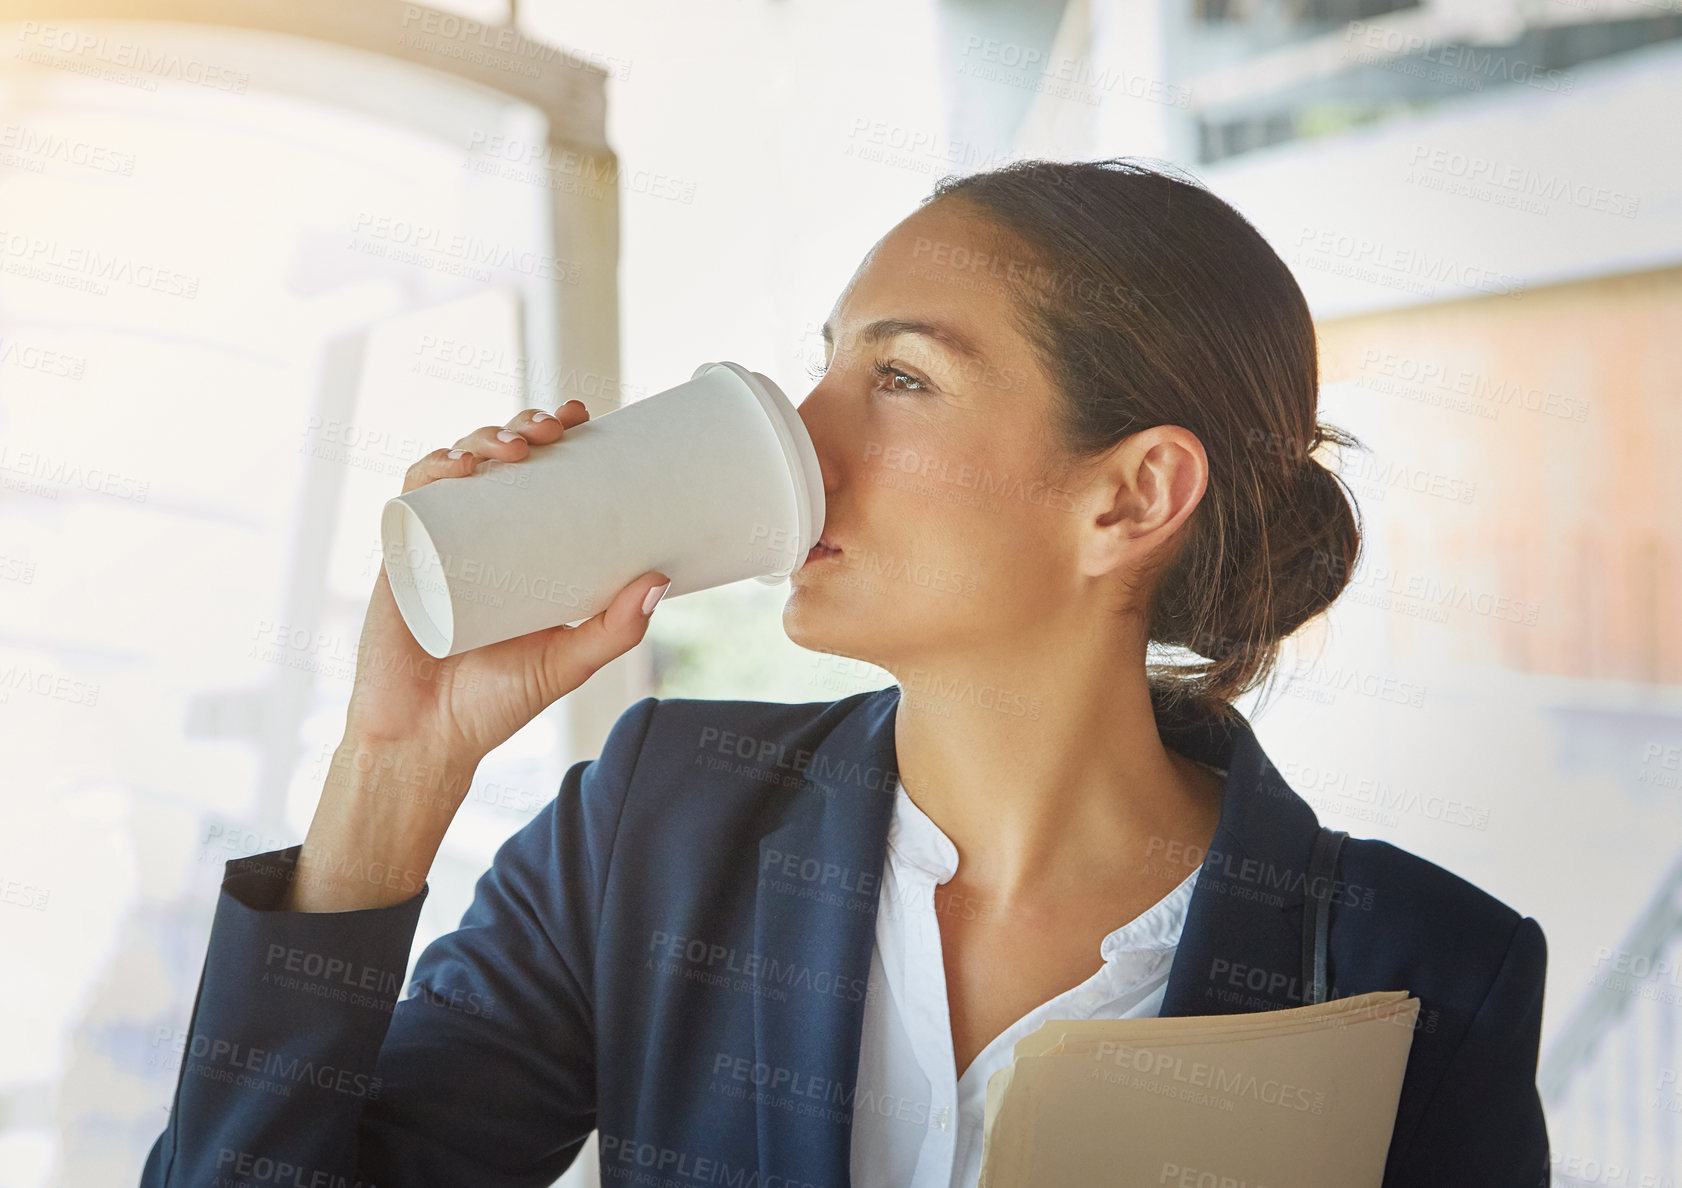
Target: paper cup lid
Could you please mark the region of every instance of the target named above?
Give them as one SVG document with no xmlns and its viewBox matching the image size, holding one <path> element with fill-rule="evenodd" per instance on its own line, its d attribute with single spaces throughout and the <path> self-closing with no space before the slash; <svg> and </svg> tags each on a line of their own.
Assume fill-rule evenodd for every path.
<svg viewBox="0 0 1682 1188">
<path fill-rule="evenodd" d="M 736 374 L 760 401 L 782 445 L 796 505 L 796 528 L 799 534 L 797 549 L 787 570 L 778 573 L 756 576 L 755 580 L 768 584 L 779 584 L 802 564 L 805 556 L 821 535 L 826 509 L 822 475 L 814 447 L 796 408 L 776 384 L 763 374 L 750 371 L 736 363 L 722 361 L 702 364 L 690 378 L 697 378 L 711 368 L 724 366 Z"/>
</svg>

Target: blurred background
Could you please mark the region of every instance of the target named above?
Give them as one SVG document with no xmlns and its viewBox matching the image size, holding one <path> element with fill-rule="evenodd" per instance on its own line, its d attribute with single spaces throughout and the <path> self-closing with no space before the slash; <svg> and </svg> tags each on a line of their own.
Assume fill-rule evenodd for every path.
<svg viewBox="0 0 1682 1188">
<path fill-rule="evenodd" d="M 699 363 L 728 358 L 770 375 L 798 403 L 823 355 L 818 329 L 862 255 L 942 177 L 1028 157 L 1150 156 L 1185 166 L 1252 220 L 1292 267 L 1320 323 L 1324 417 L 1367 443 L 1337 460 L 1361 505 L 1366 558 L 1340 603 L 1293 641 L 1277 695 L 1242 706 L 1282 773 L 1330 825 L 1415 850 L 1539 919 L 1551 949 L 1541 1067 L 1558 1186 L 1682 1183 L 1682 332 L 1682 0 L 664 0 L 487 0 L 434 7 L 377 0 L 0 0 L 0 970 L 0 1188 L 132 1184 L 167 1116 L 224 861 L 301 841 L 342 726 L 362 617 L 379 560 L 378 513 L 415 457 L 528 406 L 582 398 L 595 415 L 684 381 Z M 549 801 L 569 764 L 595 755 L 609 724 L 641 695 L 821 701 L 892 683 L 880 669 L 796 649 L 779 626 L 786 588 L 748 582 L 664 602 L 645 641 L 488 758 L 436 865 L 414 952 L 456 923 L 496 846 Z M 593 1141 L 563 1183 L 596 1184 Z"/>
</svg>

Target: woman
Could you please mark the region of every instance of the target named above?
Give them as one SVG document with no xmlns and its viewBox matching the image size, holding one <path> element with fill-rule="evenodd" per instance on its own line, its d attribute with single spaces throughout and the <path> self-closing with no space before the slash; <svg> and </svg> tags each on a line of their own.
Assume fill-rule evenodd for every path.
<svg viewBox="0 0 1682 1188">
<path fill-rule="evenodd" d="M 142 1184 L 548 1185 L 597 1128 L 604 1180 L 654 1184 L 967 1186 L 976 1183 L 985 1079 L 1043 1019 L 1234 1013 L 1314 1002 L 1304 951 L 1327 880 L 1305 878 L 1320 830 L 1230 703 L 1268 677 L 1280 640 L 1331 603 L 1347 581 L 1360 541 L 1351 503 L 1312 452 L 1325 439 L 1354 443 L 1316 421 L 1316 347 L 1309 311 L 1287 268 L 1245 219 L 1191 180 L 1119 162 L 1025 163 L 945 182 L 869 253 L 829 314 L 823 373 L 801 406 L 827 485 L 825 536 L 793 578 L 784 627 L 801 646 L 882 666 L 897 684 L 823 704 L 643 699 L 620 715 L 598 759 L 571 766 L 556 799 L 500 849 L 459 929 L 425 949 L 406 999 L 396 1000 L 431 861 L 483 755 L 641 638 L 666 578 L 644 574 L 591 621 L 481 648 L 431 668 L 400 621 L 383 571 L 370 603 L 344 737 L 303 846 L 228 863 L 171 1123 L 154 1147 Z M 1545 1184 L 1548 1142 L 1534 1080 L 1546 949 L 1538 924 L 1444 870 L 1380 841 L 1349 840 L 1330 895 L 1324 971 L 1333 996 L 1403 988 L 1422 1000 L 1384 1179 L 1387 1188 Z M 574 402 L 479 430 L 414 464 L 403 489 L 470 473 L 484 457 L 515 464 L 586 417 Z"/>
</svg>

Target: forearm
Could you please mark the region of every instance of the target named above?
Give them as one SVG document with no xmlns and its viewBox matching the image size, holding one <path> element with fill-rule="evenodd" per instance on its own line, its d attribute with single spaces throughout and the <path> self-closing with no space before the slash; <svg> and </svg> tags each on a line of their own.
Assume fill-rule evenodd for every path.
<svg viewBox="0 0 1682 1188">
<path fill-rule="evenodd" d="M 423 885 L 449 824 L 468 791 L 478 762 L 418 744 L 370 743 L 347 736 L 334 753 L 320 799 L 281 906 L 283 911 L 334 912 L 391 906 L 415 896 Z"/>
</svg>

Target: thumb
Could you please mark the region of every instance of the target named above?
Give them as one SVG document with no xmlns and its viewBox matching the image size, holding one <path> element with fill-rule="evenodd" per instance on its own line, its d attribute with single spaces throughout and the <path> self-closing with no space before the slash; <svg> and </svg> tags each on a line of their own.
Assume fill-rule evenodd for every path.
<svg viewBox="0 0 1682 1188">
<path fill-rule="evenodd" d="M 606 609 L 573 628 L 557 630 L 552 638 L 550 657 L 553 667 L 561 668 L 562 689 L 568 691 L 582 684 L 590 675 L 640 642 L 645 636 L 654 604 L 665 594 L 671 579 L 658 572 L 651 572 L 641 576 L 621 589 Z"/>
</svg>

